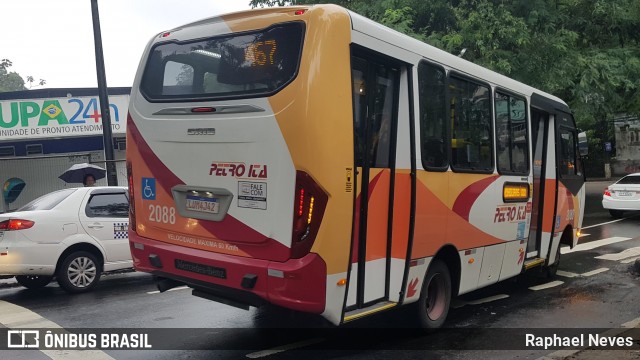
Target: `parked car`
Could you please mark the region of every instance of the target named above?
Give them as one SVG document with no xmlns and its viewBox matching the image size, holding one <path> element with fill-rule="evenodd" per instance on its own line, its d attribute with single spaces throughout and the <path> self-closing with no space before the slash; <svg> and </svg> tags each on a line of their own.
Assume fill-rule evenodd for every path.
<svg viewBox="0 0 640 360">
<path fill-rule="evenodd" d="M 605 189 L 602 202 L 603 208 L 608 209 L 611 215 L 615 218 L 619 218 L 623 216 L 624 211 L 631 211 L 640 210 L 640 173 L 633 173 L 622 178 L 614 184 L 610 185 Z"/>
<path fill-rule="evenodd" d="M 127 187 L 85 187 L 64 189 L 50 193 L 32 201 L 14 212 L 0 214 L 0 275 L 13 275 L 20 284 L 30 289 L 44 287 L 55 277 L 62 288 L 71 293 L 79 293 L 91 290 L 98 282 L 103 272 L 132 268 L 132 261 L 128 240 L 128 221 L 129 203 Z"/>
</svg>

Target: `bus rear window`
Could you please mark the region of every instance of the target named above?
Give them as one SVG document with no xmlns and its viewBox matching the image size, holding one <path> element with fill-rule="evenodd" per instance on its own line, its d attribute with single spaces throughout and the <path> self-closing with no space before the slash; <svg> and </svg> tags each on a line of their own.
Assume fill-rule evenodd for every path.
<svg viewBox="0 0 640 360">
<path fill-rule="evenodd" d="M 263 30 L 177 43 L 177 42 L 160 43 L 151 50 L 141 84 L 141 91 L 149 101 L 183 101 L 218 98 L 241 98 L 271 95 L 281 89 L 294 79 L 297 73 L 301 55 L 304 25 L 301 21 L 273 26 Z"/>
</svg>

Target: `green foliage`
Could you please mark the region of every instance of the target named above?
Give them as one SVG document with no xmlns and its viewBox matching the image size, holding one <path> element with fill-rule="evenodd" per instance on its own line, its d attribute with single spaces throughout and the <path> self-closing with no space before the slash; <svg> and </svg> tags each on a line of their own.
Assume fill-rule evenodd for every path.
<svg viewBox="0 0 640 360">
<path fill-rule="evenodd" d="M 602 152 L 603 142 L 614 141 L 611 121 L 620 114 L 640 116 L 640 20 L 640 0 L 470 0 L 340 0 L 332 1 L 392 28 L 456 55 L 465 49 L 464 58 L 557 96 L 566 101 L 574 111 L 579 126 L 591 135 L 590 144 L 595 150 Z M 318 3 L 318 1 L 292 0 L 251 0 L 253 7 L 261 5 Z"/>
<path fill-rule="evenodd" d="M 13 65 L 11 61 L 7 59 L 2 59 L 0 62 L 0 92 L 19 91 L 23 90 L 27 90 L 24 79 L 18 74 L 14 72 L 9 72 L 7 69 Z M 29 90 L 34 86 L 35 79 L 31 76 L 27 76 L 27 83 L 29 83 Z M 40 79 L 35 86 L 42 86 L 46 84 L 46 80 Z"/>
<path fill-rule="evenodd" d="M 12 66 L 12 62 L 7 59 L 2 59 L 0 62 L 0 92 L 17 91 L 22 90 L 26 90 L 24 85 L 24 81 L 21 76 L 14 72 L 9 72 L 8 69 Z"/>
</svg>

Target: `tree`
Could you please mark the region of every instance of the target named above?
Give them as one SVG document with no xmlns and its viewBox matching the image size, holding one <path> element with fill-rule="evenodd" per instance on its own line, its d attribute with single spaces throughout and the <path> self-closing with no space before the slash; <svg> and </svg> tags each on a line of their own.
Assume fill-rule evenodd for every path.
<svg viewBox="0 0 640 360">
<path fill-rule="evenodd" d="M 612 120 L 620 115 L 640 117 L 640 30 L 640 0 L 510 0 L 337 0 L 332 2 L 455 55 L 466 49 L 465 59 L 557 96 L 567 102 L 573 111 L 579 127 L 593 135 L 590 144 L 600 144 L 614 141 Z M 326 1 L 286 0 L 251 0 L 252 7 L 316 3 Z M 596 157 L 605 153 L 601 146 L 589 151 Z"/>
<path fill-rule="evenodd" d="M 9 72 L 8 69 L 13 65 L 11 61 L 7 59 L 2 59 L 0 62 L 0 92 L 16 91 L 25 90 L 24 81 L 20 75 L 14 72 Z"/>
<path fill-rule="evenodd" d="M 29 84 L 29 88 L 30 90 L 33 86 L 34 79 L 33 76 L 27 76 L 27 81 Z M 37 84 L 36 86 L 42 86 L 46 84 L 46 80 L 42 79 L 40 79 Z"/>
<path fill-rule="evenodd" d="M 27 90 L 24 79 L 16 72 L 9 72 L 8 69 L 14 64 L 8 59 L 2 59 L 0 62 L 0 92 L 18 91 Z M 46 85 L 46 80 L 41 79 L 34 85 L 35 80 L 33 76 L 27 76 L 26 78 L 29 85 L 29 89 L 34 87 Z"/>
</svg>

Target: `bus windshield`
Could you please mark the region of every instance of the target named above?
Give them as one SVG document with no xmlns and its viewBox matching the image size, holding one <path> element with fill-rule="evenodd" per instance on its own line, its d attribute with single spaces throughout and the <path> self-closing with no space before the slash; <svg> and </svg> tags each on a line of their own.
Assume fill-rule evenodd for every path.
<svg viewBox="0 0 640 360">
<path fill-rule="evenodd" d="M 141 91 L 149 101 L 182 101 L 219 98 L 253 97 L 271 95 L 285 86 L 296 76 L 299 64 L 304 30 L 304 22 L 293 22 L 273 26 L 263 30 L 177 43 L 173 42 L 161 43 L 152 48 L 142 80 Z"/>
</svg>

